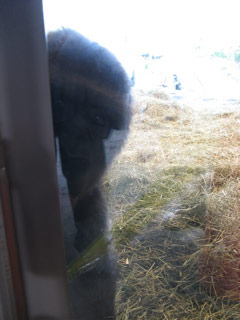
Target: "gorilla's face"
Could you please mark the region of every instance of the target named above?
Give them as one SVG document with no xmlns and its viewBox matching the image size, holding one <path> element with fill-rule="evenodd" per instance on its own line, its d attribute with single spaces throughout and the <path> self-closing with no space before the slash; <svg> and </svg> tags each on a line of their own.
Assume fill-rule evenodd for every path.
<svg viewBox="0 0 240 320">
<path fill-rule="evenodd" d="M 90 42 L 79 34 L 69 30 L 64 30 L 49 35 L 49 63 L 53 117 L 55 134 L 59 139 L 63 173 L 68 181 L 69 191 L 72 196 L 78 195 L 83 196 L 94 188 L 103 174 L 106 164 L 104 145 L 104 141 L 109 138 L 110 134 L 113 129 L 119 130 L 128 127 L 130 116 L 130 96 L 129 83 L 126 73 L 113 55 L 98 45 Z"/>
<path fill-rule="evenodd" d="M 82 126 L 83 127 L 79 128 L 79 121 L 77 124 L 76 120 L 69 121 L 69 127 L 64 126 L 58 139 L 61 140 L 60 151 L 62 162 L 62 168 L 64 176 L 67 178 L 69 187 L 70 194 L 74 196 L 79 194 L 83 195 L 90 191 L 90 187 L 94 187 L 98 182 L 104 171 L 105 167 L 105 156 L 102 138 L 94 136 L 94 133 L 91 129 L 91 125 L 83 117 Z"/>
<path fill-rule="evenodd" d="M 108 101 L 107 97 L 95 93 L 95 100 L 92 102 L 93 93 L 89 93 L 89 89 L 78 87 L 74 93 L 71 86 L 71 93 L 66 92 L 66 85 L 64 90 L 52 89 L 52 103 L 54 114 L 55 130 L 60 142 L 60 151 L 62 162 L 63 173 L 69 182 L 70 195 L 79 194 L 83 195 L 98 183 L 106 167 L 104 146 L 104 142 L 110 135 L 112 129 L 118 129 L 117 121 L 114 121 L 114 113 L 110 112 L 109 105 L 112 105 L 112 101 Z M 57 93 L 61 91 L 61 96 Z"/>
</svg>

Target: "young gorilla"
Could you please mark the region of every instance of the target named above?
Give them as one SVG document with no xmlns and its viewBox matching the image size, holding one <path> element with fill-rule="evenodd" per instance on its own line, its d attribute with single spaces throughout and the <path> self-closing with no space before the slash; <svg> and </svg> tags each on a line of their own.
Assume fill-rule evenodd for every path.
<svg viewBox="0 0 240 320">
<path fill-rule="evenodd" d="M 103 236 L 107 227 L 107 214 L 101 190 L 101 179 L 106 168 L 106 157 L 104 145 L 109 138 L 112 130 L 119 130 L 119 134 L 128 129 L 131 115 L 130 108 L 131 99 L 130 94 L 130 85 L 127 75 L 115 57 L 104 48 L 95 43 L 91 42 L 73 30 L 64 29 L 49 33 L 48 38 L 50 80 L 54 128 L 55 136 L 58 137 L 63 174 L 66 177 L 77 230 L 77 235 L 75 241 L 75 246 L 80 253 L 86 249 Z M 114 319 L 114 298 L 115 294 L 114 265 L 112 261 L 110 245 L 106 245 L 105 255 L 96 266 L 79 277 L 74 289 L 79 299 L 74 307 L 77 319 L 92 320 L 109 318 Z M 124 140 L 118 138 L 114 148 L 120 150 Z"/>
</svg>

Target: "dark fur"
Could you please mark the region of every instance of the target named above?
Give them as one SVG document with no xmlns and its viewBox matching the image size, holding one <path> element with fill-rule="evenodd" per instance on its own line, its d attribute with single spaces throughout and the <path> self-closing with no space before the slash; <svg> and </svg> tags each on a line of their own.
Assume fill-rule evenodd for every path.
<svg viewBox="0 0 240 320">
<path fill-rule="evenodd" d="M 59 31 L 51 32 L 48 36 L 49 61 L 51 92 L 55 136 L 59 139 L 60 153 L 63 173 L 67 180 L 71 200 L 74 214 L 75 224 L 78 230 L 74 246 L 81 252 L 106 231 L 107 223 L 107 214 L 101 190 L 101 179 L 107 166 L 104 144 L 109 138 L 112 130 L 127 130 L 130 122 L 130 85 L 127 75 L 115 57 L 104 48 L 95 43 L 91 42 L 76 32 L 68 29 L 63 29 Z M 110 248 L 103 262 L 95 268 L 79 277 L 75 284 L 74 289 L 79 297 L 79 302 L 75 308 L 78 318 L 83 320 L 96 319 L 114 318 L 114 306 L 115 284 Z M 117 149 L 120 150 L 124 139 L 118 139 Z"/>
</svg>

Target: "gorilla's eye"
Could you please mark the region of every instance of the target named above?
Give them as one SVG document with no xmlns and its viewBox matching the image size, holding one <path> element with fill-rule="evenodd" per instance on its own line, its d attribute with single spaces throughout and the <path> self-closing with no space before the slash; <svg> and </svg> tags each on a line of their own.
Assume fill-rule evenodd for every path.
<svg viewBox="0 0 240 320">
<path fill-rule="evenodd" d="M 94 115 L 91 120 L 93 126 L 92 127 L 92 131 L 94 134 L 102 139 L 106 139 L 109 135 L 111 130 L 108 118 L 100 115 Z"/>
<path fill-rule="evenodd" d="M 93 120 L 93 122 L 94 124 L 102 127 L 106 125 L 106 122 L 104 117 L 97 115 L 96 115 Z"/>
</svg>

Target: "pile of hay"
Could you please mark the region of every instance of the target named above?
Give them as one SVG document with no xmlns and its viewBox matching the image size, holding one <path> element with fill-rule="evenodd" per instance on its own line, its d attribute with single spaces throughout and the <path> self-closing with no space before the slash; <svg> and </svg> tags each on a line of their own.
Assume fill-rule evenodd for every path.
<svg viewBox="0 0 240 320">
<path fill-rule="evenodd" d="M 222 167 L 215 170 L 212 182 L 212 191 L 208 197 L 208 213 L 206 217 L 205 228 L 205 233 L 206 245 L 202 248 L 200 253 L 199 272 L 201 279 L 201 283 L 211 295 L 215 295 L 240 301 L 240 168 L 234 167 Z"/>
<path fill-rule="evenodd" d="M 240 154 L 240 131 L 239 126 L 240 112 L 221 114 L 200 114 L 179 106 L 169 100 L 156 97 L 151 94 L 147 97 L 142 94 L 135 97 L 136 102 L 130 137 L 122 153 L 114 164 L 106 179 L 107 195 L 113 214 L 113 233 L 119 258 L 120 274 L 116 304 L 118 320 L 137 319 L 156 320 L 168 319 L 184 320 L 217 319 L 240 320 L 239 282 L 240 272 L 240 217 L 239 213 L 240 195 L 240 170 L 238 166 Z"/>
</svg>

